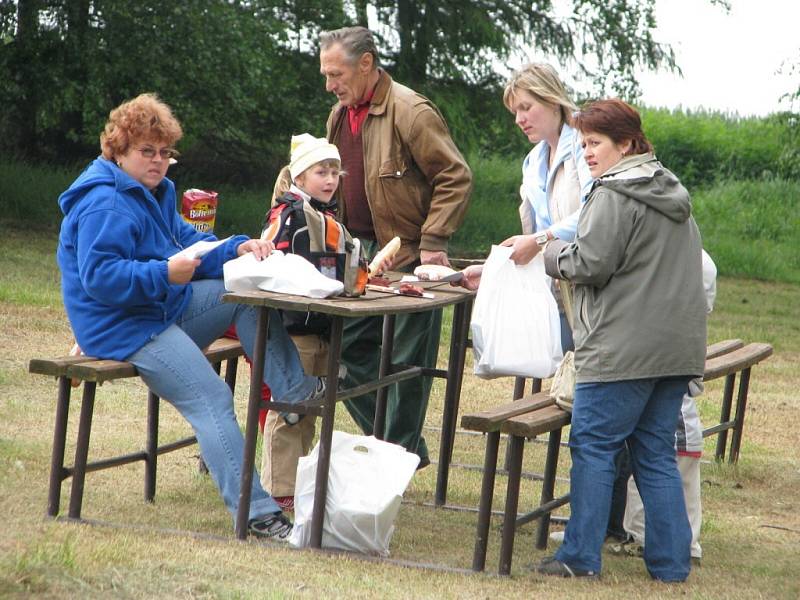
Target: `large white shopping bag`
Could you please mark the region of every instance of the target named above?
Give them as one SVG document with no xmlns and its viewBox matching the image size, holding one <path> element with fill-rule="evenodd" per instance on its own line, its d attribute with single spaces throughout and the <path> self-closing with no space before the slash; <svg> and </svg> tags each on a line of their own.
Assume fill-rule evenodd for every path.
<svg viewBox="0 0 800 600">
<path fill-rule="evenodd" d="M 419 463 L 419 457 L 400 446 L 368 436 L 353 435 L 334 430 L 332 442 L 322 541 L 322 546 L 384 556 L 389 555 L 389 543 L 394 530 L 394 522 L 400 508 L 402 496 Z M 300 458 L 297 470 L 295 490 L 295 521 L 290 543 L 294 547 L 304 547 L 310 544 L 311 526 L 319 448 L 319 442 L 308 456 Z"/>
<path fill-rule="evenodd" d="M 478 292 L 475 301 L 470 325 L 474 356 L 474 373 L 483 378 L 513 376 L 548 378 L 555 372 L 562 358 L 560 338 L 560 320 L 557 305 L 544 270 L 543 256 L 539 254 L 526 265 L 517 266 L 510 258 L 512 247 L 493 246 L 485 263 Z"/>
</svg>

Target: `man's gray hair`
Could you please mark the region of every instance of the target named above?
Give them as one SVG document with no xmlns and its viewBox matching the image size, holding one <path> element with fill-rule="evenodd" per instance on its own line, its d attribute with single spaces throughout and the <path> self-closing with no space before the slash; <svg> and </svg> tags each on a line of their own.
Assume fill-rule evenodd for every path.
<svg viewBox="0 0 800 600">
<path fill-rule="evenodd" d="M 320 33 L 320 46 L 321 50 L 326 50 L 335 44 L 340 44 L 346 55 L 348 60 L 351 64 L 355 64 L 364 53 L 370 53 L 373 57 L 373 68 L 379 67 L 379 58 L 377 49 L 372 32 L 367 28 L 360 26 L 346 27 L 330 31 Z"/>
</svg>

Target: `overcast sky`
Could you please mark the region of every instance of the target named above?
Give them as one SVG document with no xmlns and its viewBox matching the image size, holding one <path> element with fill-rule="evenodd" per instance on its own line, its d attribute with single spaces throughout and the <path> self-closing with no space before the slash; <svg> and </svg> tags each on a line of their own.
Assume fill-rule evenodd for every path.
<svg viewBox="0 0 800 600">
<path fill-rule="evenodd" d="M 800 88 L 800 68 L 794 76 L 777 73 L 785 60 L 800 65 L 800 0 L 731 0 L 730 14 L 704 0 L 657 0 L 657 41 L 671 43 L 676 53 L 677 62 L 683 71 L 684 78 L 662 73 L 644 75 L 640 79 L 643 103 L 652 106 L 695 108 L 701 107 L 737 113 L 742 116 L 762 115 L 788 108 L 788 104 L 779 102 L 780 95 Z"/>
</svg>

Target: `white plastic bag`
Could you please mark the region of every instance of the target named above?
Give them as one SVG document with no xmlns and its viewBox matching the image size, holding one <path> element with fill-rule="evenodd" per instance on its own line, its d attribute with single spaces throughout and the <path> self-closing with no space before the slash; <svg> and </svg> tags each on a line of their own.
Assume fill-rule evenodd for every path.
<svg viewBox="0 0 800 600">
<path fill-rule="evenodd" d="M 414 474 L 420 458 L 398 445 L 379 440 L 372 436 L 358 436 L 334 430 L 333 434 L 322 540 L 322 547 L 388 556 L 390 542 L 403 493 Z M 295 521 L 290 543 L 294 548 L 304 547 L 310 544 L 311 526 L 319 448 L 319 442 L 308 456 L 300 458 L 297 469 L 295 492 Z"/>
<path fill-rule="evenodd" d="M 549 288 L 542 255 L 538 255 L 526 265 L 518 266 L 510 259 L 512 247 L 493 246 L 485 264 L 471 319 L 471 333 L 474 355 L 474 374 L 487 379 L 502 376 L 514 376 L 548 378 L 554 373 L 562 358 L 560 339 L 560 322 L 557 304 Z"/>
<path fill-rule="evenodd" d="M 279 251 L 273 251 L 266 259 L 258 261 L 251 252 L 225 263 L 223 268 L 225 286 L 228 291 L 238 292 L 262 290 L 318 298 L 325 298 L 341 294 L 344 288 L 343 283 L 322 274 L 307 259 L 295 254 L 284 254 Z"/>
</svg>

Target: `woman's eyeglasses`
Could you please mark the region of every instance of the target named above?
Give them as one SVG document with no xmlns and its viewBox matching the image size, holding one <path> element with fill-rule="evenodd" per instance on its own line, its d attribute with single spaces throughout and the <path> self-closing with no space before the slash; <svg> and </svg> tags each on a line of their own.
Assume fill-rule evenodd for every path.
<svg viewBox="0 0 800 600">
<path fill-rule="evenodd" d="M 167 160 L 179 156 L 179 152 L 172 148 L 164 148 L 157 150 L 152 147 L 145 147 L 137 149 L 145 159 L 153 159 L 158 154 L 161 159 Z"/>
</svg>

